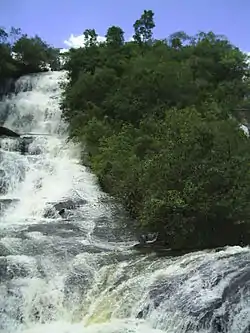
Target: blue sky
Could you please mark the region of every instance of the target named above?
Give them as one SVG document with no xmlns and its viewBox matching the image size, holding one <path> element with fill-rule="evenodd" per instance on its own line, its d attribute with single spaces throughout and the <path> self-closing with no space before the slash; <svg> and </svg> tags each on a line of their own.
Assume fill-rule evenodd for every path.
<svg viewBox="0 0 250 333">
<path fill-rule="evenodd" d="M 153 34 L 157 38 L 163 38 L 176 31 L 183 30 L 189 34 L 194 34 L 199 31 L 207 31 L 211 30 L 219 34 L 223 34 L 227 36 L 231 42 L 239 47 L 244 51 L 250 51 L 250 0 L 130 0 L 98 0 L 94 1 L 76 0 L 0 0 L 1 4 L 0 9 L 0 25 L 7 28 L 11 26 L 18 27 L 24 32 L 30 35 L 37 34 L 51 44 L 57 47 L 65 47 L 79 43 L 82 37 L 78 37 L 87 28 L 95 28 L 98 34 L 102 36 L 105 35 L 107 28 L 112 25 L 118 25 L 122 27 L 128 38 L 133 34 L 133 24 L 137 18 L 139 18 L 144 9 L 152 9 L 155 14 L 156 27 Z"/>
</svg>

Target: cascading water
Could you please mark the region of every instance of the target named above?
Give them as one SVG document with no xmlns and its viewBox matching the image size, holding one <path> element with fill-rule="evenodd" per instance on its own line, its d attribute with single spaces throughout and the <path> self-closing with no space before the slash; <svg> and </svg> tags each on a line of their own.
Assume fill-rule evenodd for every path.
<svg viewBox="0 0 250 333">
<path fill-rule="evenodd" d="M 0 117 L 7 127 L 24 135 L 21 139 L 1 139 L 0 174 L 1 206 L 0 235 L 0 332 L 7 333 L 21 332 L 40 333 L 95 333 L 204 332 L 220 332 L 243 333 L 250 332 L 250 252 L 249 248 L 231 247 L 218 251 L 206 251 L 187 254 L 181 257 L 158 257 L 154 255 L 140 255 L 132 249 L 133 239 L 122 230 L 117 221 L 125 218 L 124 214 L 114 207 L 99 189 L 94 176 L 79 163 L 80 148 L 67 140 L 66 127 L 62 120 L 59 105 L 60 91 L 59 82 L 65 79 L 65 72 L 51 72 L 43 74 L 23 77 L 16 84 L 16 93 L 2 101 L 0 107 Z M 26 141 L 25 147 L 20 149 L 21 141 Z"/>
</svg>

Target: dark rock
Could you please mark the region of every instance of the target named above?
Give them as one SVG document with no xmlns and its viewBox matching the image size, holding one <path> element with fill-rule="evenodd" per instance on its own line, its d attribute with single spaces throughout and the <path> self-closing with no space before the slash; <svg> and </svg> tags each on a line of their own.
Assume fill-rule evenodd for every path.
<svg viewBox="0 0 250 333">
<path fill-rule="evenodd" d="M 45 211 L 43 215 L 44 218 L 56 218 L 58 214 L 58 212 L 53 208 L 55 207 L 47 207 L 46 206 Z"/>
<path fill-rule="evenodd" d="M 144 309 L 140 310 L 136 316 L 137 319 L 145 319 L 150 310 L 150 306 L 151 305 L 147 304 Z"/>
<path fill-rule="evenodd" d="M 42 153 L 41 148 L 37 146 L 38 147 L 30 147 L 31 143 L 33 142 L 35 137 L 33 136 L 22 136 L 20 139 L 20 151 L 22 155 L 28 154 L 31 155 L 38 155 Z"/>
<path fill-rule="evenodd" d="M 65 208 L 62 209 L 58 212 L 60 216 L 63 216 L 65 213 Z"/>
<path fill-rule="evenodd" d="M 44 212 L 44 217 L 49 218 L 53 218 L 57 216 L 58 214 L 62 217 L 65 217 L 68 210 L 73 210 L 87 203 L 88 202 L 84 199 L 79 199 L 75 200 L 70 199 L 56 203 L 50 203 L 48 204 L 52 207 L 47 207 L 45 213 Z"/>
<path fill-rule="evenodd" d="M 5 79 L 0 79 L 0 102 L 3 98 L 3 97 L 7 96 L 12 93 L 14 93 L 15 89 L 15 81 L 17 81 L 13 78 L 9 78 Z M 0 114 L 0 119 L 2 115 L 3 114 Z"/>
<path fill-rule="evenodd" d="M 5 127 L 1 126 L 0 127 L 0 136 L 16 137 L 20 137 L 21 136 L 17 133 Z"/>
<path fill-rule="evenodd" d="M 146 234 L 137 234 L 137 240 L 140 242 L 132 247 L 136 250 L 137 250 L 141 251 L 145 253 L 158 250 L 166 249 L 166 247 L 158 238 L 158 233 L 150 233 Z"/>
<path fill-rule="evenodd" d="M 141 234 L 137 235 L 137 238 L 140 244 L 151 244 L 155 243 L 158 239 L 158 233 L 148 233 L 146 234 Z"/>
<path fill-rule="evenodd" d="M 160 240 L 158 236 L 158 233 L 153 233 L 151 234 L 143 234 L 137 235 L 137 238 L 139 242 L 133 246 L 134 249 L 140 251 L 141 253 L 160 252 L 158 253 L 169 251 L 170 249 L 165 242 Z"/>
<path fill-rule="evenodd" d="M 28 153 L 29 151 L 29 145 L 33 142 L 34 138 L 32 137 L 21 137 L 20 142 L 20 151 L 22 155 L 24 155 Z"/>
<path fill-rule="evenodd" d="M 6 209 L 6 208 L 12 204 L 16 204 L 19 200 L 20 199 L 9 199 L 5 198 L 7 199 L 2 198 L 1 200 L 0 198 L 0 211 L 2 211 Z"/>
<path fill-rule="evenodd" d="M 67 209 L 69 210 L 74 209 L 83 205 L 87 204 L 87 201 L 84 199 L 80 199 L 74 200 L 68 199 L 70 200 L 67 200 L 54 204 L 54 208 L 58 211 L 61 211 L 63 209 Z"/>
</svg>

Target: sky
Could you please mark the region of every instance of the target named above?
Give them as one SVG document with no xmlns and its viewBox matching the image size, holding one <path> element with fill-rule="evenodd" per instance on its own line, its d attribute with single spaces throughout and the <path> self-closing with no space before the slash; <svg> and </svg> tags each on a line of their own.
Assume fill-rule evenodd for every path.
<svg viewBox="0 0 250 333">
<path fill-rule="evenodd" d="M 144 9 L 151 9 L 155 14 L 155 22 L 156 26 L 154 33 L 154 38 L 164 38 L 177 31 L 184 31 L 188 34 L 192 35 L 200 31 L 212 31 L 218 34 L 226 35 L 231 42 L 243 51 L 250 52 L 250 0 L 125 0 L 97 0 L 93 1 L 77 0 L 0 0 L 0 26 L 7 28 L 13 26 L 17 28 L 21 28 L 22 32 L 31 35 L 37 34 L 43 39 L 55 47 L 66 48 L 70 46 L 76 47 L 81 45 L 83 31 L 88 28 L 94 28 L 100 36 L 104 36 L 108 27 L 115 25 L 120 26 L 125 32 L 126 39 L 129 39 L 133 34 L 133 24 L 140 16 Z"/>
</svg>

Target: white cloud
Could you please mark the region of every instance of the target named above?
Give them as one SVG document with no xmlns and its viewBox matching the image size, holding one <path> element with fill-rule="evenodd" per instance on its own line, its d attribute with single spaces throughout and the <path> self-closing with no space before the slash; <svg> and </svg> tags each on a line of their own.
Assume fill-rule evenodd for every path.
<svg viewBox="0 0 250 333">
<path fill-rule="evenodd" d="M 68 47 L 66 48 L 61 49 L 61 53 L 67 52 L 68 50 L 68 48 L 76 48 L 83 47 L 84 45 L 84 35 L 77 35 L 71 34 L 69 38 L 63 42 Z M 97 42 L 105 42 L 106 38 L 103 36 L 98 36 L 97 38 Z M 131 35 L 126 39 L 125 37 L 125 40 L 129 42 L 129 41 L 133 41 L 133 35 Z"/>
<path fill-rule="evenodd" d="M 83 47 L 84 45 L 84 37 L 83 33 L 82 35 L 75 36 L 72 33 L 68 39 L 64 41 L 64 44 L 68 46 L 70 48 L 76 48 Z M 106 38 L 102 36 L 98 36 L 97 39 L 98 42 L 103 42 L 107 39 Z"/>
</svg>

